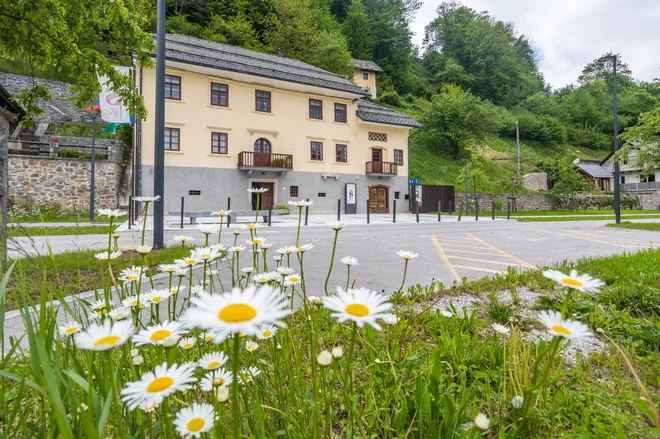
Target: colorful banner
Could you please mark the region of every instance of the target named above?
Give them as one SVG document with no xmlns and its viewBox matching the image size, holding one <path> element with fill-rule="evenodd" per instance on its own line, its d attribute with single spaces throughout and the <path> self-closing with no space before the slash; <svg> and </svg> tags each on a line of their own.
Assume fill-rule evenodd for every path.
<svg viewBox="0 0 660 439">
<path fill-rule="evenodd" d="M 108 80 L 106 76 L 102 76 L 98 78 L 102 88 L 102 90 L 99 96 L 99 100 L 102 120 L 107 122 L 119 124 L 126 124 L 130 123 L 130 114 L 128 110 L 123 104 L 120 98 L 112 89 L 109 84 L 105 84 Z M 123 75 L 130 75 L 130 67 L 115 66 L 116 70 Z"/>
</svg>

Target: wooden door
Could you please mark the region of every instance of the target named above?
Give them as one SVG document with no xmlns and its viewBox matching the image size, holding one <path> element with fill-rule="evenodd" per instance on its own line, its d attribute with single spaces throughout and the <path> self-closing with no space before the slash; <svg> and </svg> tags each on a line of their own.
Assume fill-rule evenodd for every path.
<svg viewBox="0 0 660 439">
<path fill-rule="evenodd" d="M 389 211 L 388 207 L 389 193 L 389 187 L 382 185 L 369 186 L 369 197 L 370 209 L 372 213 L 388 213 Z"/>
<path fill-rule="evenodd" d="M 261 138 L 255 141 L 254 146 L 254 166 L 256 167 L 269 168 L 271 163 L 271 144 L 267 139 Z"/>
<path fill-rule="evenodd" d="M 274 195 L 274 183 L 253 182 L 252 185 L 253 188 L 267 188 L 268 191 L 260 194 L 260 203 L 259 210 L 268 210 L 270 205 L 270 201 Z M 256 207 L 257 194 L 252 194 L 252 205 L 253 211 Z"/>
</svg>

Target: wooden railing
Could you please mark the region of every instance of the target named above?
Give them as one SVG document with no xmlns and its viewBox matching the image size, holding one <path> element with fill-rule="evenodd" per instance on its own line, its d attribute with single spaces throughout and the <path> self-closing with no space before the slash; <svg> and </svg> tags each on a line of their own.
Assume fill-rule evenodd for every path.
<svg viewBox="0 0 660 439">
<path fill-rule="evenodd" d="M 238 159 L 238 168 L 268 168 L 291 169 L 293 168 L 293 156 L 289 154 L 260 153 L 247 151 L 239 152 Z"/>
<path fill-rule="evenodd" d="M 397 175 L 397 164 L 392 162 L 371 161 L 366 163 L 366 174 L 376 174 L 393 175 Z"/>
</svg>

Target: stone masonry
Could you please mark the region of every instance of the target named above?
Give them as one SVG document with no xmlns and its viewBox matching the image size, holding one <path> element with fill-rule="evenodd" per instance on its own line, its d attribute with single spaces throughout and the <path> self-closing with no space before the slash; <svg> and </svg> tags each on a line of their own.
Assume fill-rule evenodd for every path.
<svg viewBox="0 0 660 439">
<path fill-rule="evenodd" d="M 38 202 L 57 202 L 67 208 L 80 208 L 89 204 L 90 188 L 91 165 L 89 160 L 63 158 L 33 157 L 10 155 L 9 162 L 9 196 L 13 199 L 25 198 Z M 96 208 L 116 208 L 118 204 L 118 189 L 123 170 L 121 165 L 110 161 L 100 161 L 96 161 L 95 194 L 95 202 Z"/>
<path fill-rule="evenodd" d="M 548 210 L 552 210 L 553 204 L 552 197 L 548 194 L 521 194 L 513 196 L 510 194 L 486 194 L 480 193 L 474 194 L 470 193 L 469 198 L 471 201 L 477 199 L 479 202 L 479 211 L 488 212 L 491 210 L 493 201 L 500 200 L 503 206 L 502 210 L 506 210 L 509 198 L 516 197 L 517 211 Z M 465 193 L 455 192 L 455 205 L 457 209 L 461 206 L 465 206 Z M 513 210 L 513 201 L 512 208 Z"/>
</svg>

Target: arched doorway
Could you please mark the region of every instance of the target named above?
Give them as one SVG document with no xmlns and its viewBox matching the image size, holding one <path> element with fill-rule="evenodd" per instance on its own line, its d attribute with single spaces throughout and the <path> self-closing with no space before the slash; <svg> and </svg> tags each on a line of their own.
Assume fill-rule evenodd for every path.
<svg viewBox="0 0 660 439">
<path fill-rule="evenodd" d="M 373 213 L 389 213 L 389 186 L 381 185 L 373 185 L 368 187 L 369 191 L 369 197 L 370 211 Z"/>
<path fill-rule="evenodd" d="M 260 138 L 255 141 L 254 146 L 254 167 L 270 167 L 271 159 L 271 142 L 264 138 Z"/>
</svg>

